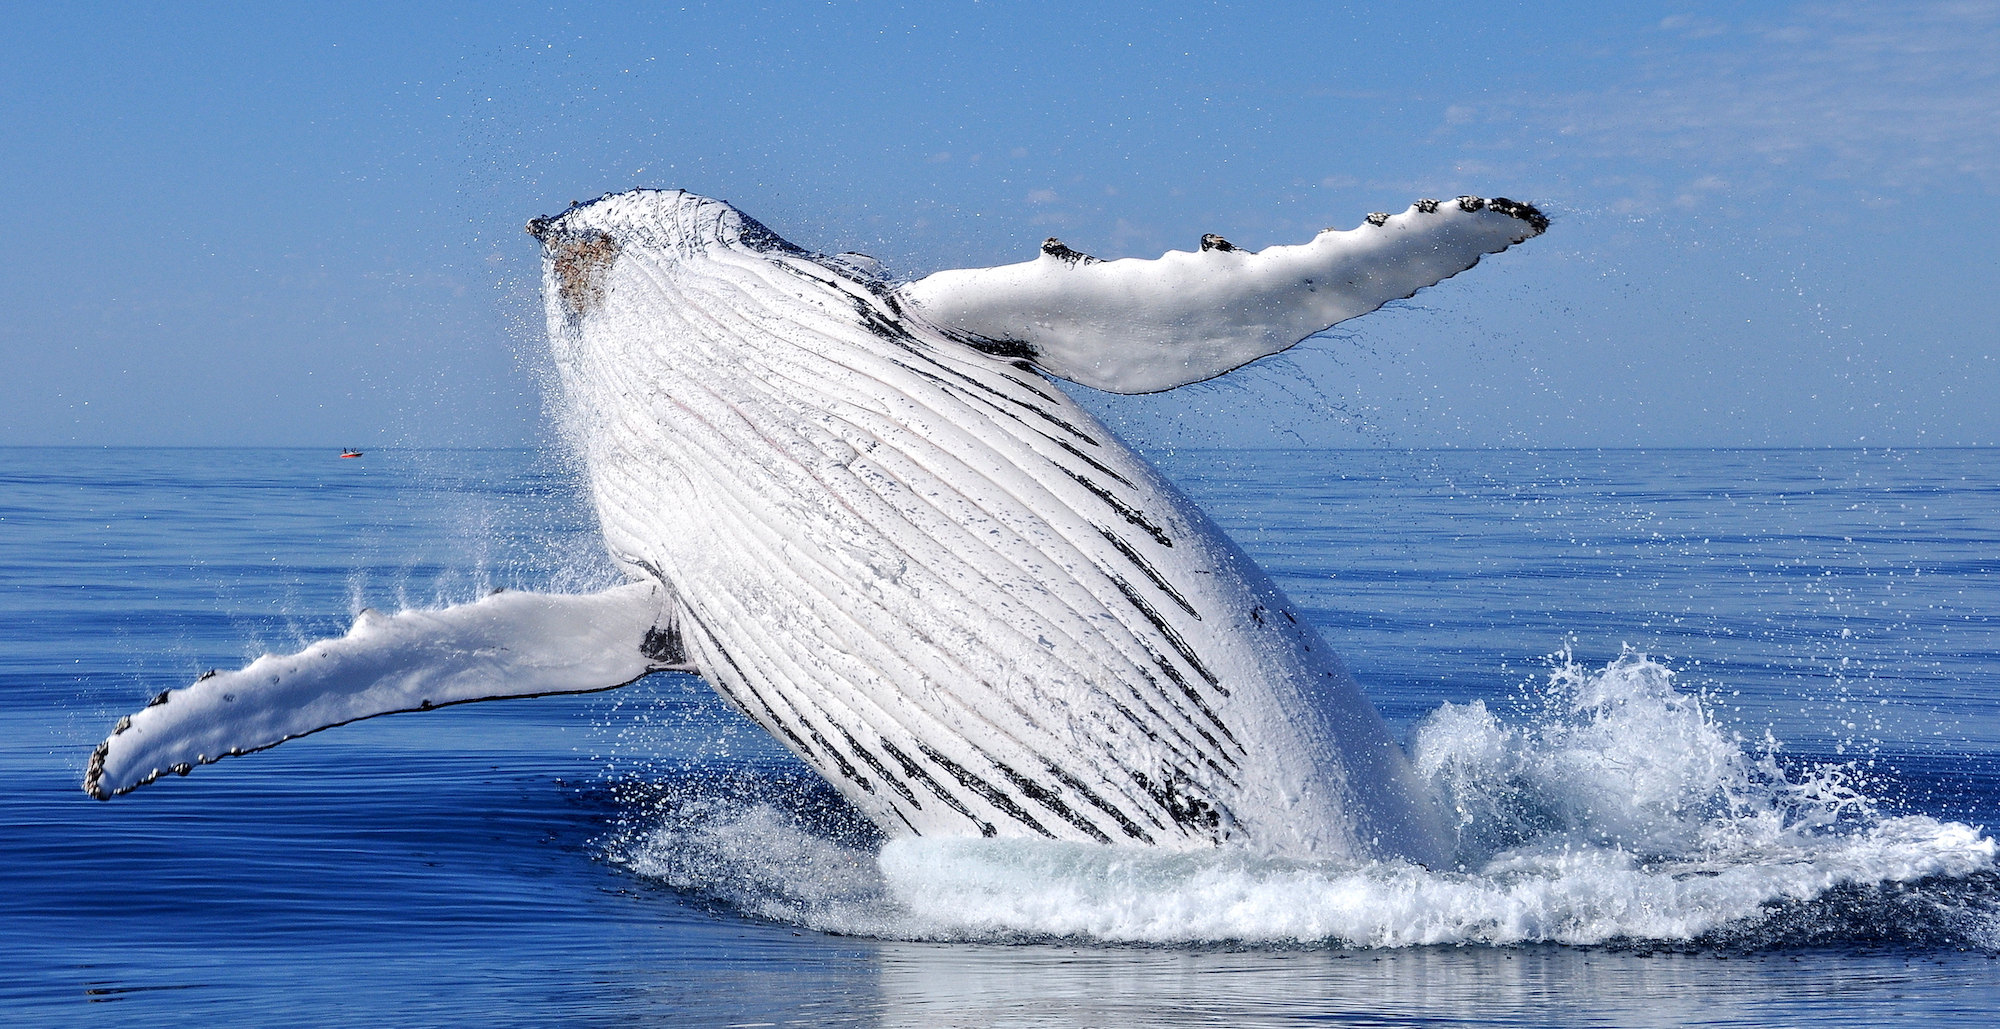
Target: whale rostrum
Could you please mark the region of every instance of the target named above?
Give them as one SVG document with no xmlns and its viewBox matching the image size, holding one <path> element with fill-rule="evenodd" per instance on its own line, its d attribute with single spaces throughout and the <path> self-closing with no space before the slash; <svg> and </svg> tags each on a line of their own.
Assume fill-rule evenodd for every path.
<svg viewBox="0 0 2000 1029">
<path fill-rule="evenodd" d="M 1186 849 L 1230 843 L 1300 857 L 1441 859 L 1441 818 L 1382 721 L 1333 651 L 1264 573 L 1158 473 L 1055 385 L 1052 376 L 1121 392 L 1150 392 L 1208 379 L 1456 273 L 1546 227 L 1535 208 L 1507 200 L 1430 201 L 1303 244 L 1248 251 L 1209 233 L 1200 249 L 1151 260 L 1095 260 L 1051 239 L 1025 264 L 939 273 L 899 285 L 866 256 L 809 253 L 724 202 L 679 191 L 640 190 L 606 196 L 528 225 L 543 246 L 545 303 L 567 432 L 582 455 L 607 548 L 629 583 L 591 596 L 506 592 L 445 610 L 362 615 L 348 635 L 202 678 L 123 719 L 91 758 L 84 788 L 103 799 L 178 771 L 364 717 L 487 699 L 609 689 L 662 669 L 694 672 L 821 774 L 889 834 L 1031 837 Z"/>
</svg>

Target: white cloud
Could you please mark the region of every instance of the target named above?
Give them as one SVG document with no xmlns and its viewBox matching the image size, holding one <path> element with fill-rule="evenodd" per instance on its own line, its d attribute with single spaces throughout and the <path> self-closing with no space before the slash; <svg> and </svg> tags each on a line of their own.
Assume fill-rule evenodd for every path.
<svg viewBox="0 0 2000 1029">
<path fill-rule="evenodd" d="M 1770 20 L 1731 22 L 1669 18 L 1646 33 L 1617 62 L 1625 71 L 1595 90 L 1484 104 L 1474 120 L 1463 107 L 1449 111 L 1439 132 L 1498 160 L 1504 155 L 1533 163 L 1601 160 L 1665 162 L 1683 166 L 1687 184 L 1659 186 L 1662 198 L 1727 182 L 1735 189 L 1760 190 L 1812 181 L 1839 182 L 1864 191 L 2000 189 L 2000 2 L 1848 3 L 1800 6 Z"/>
</svg>

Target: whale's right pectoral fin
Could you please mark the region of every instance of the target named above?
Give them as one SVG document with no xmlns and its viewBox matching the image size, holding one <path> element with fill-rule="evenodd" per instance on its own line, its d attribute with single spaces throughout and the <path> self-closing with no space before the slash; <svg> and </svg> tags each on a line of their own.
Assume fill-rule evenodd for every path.
<svg viewBox="0 0 2000 1029">
<path fill-rule="evenodd" d="M 976 349 L 1032 361 L 1046 372 L 1090 387 L 1121 393 L 1154 392 L 1204 380 L 1284 349 L 1319 331 L 1418 292 L 1544 230 L 1549 220 L 1532 206 L 1501 198 L 1460 197 L 1452 201 L 1421 200 L 1400 214 L 1373 214 L 1352 231 L 1325 230 L 1309 243 L 1250 252 L 1212 234 L 1203 237 L 1199 252 L 1173 251 L 1156 260 L 1097 260 L 1049 239 L 1036 260 L 993 268 L 942 271 L 899 287 L 898 297 L 925 321 Z"/>
<path fill-rule="evenodd" d="M 625 685 L 655 670 L 696 671 L 684 652 L 665 589 L 654 583 L 633 583 L 586 596 L 500 591 L 478 601 L 440 610 L 410 610 L 392 616 L 365 610 L 345 637 L 320 641 L 293 655 L 264 655 L 241 670 L 207 673 L 190 686 L 161 693 L 147 707 L 123 719 L 92 755 L 83 788 L 99 800 L 125 793 L 170 772 L 185 774 L 194 766 L 271 747 L 295 737 L 374 716 L 493 699 L 597 691 Z"/>
</svg>

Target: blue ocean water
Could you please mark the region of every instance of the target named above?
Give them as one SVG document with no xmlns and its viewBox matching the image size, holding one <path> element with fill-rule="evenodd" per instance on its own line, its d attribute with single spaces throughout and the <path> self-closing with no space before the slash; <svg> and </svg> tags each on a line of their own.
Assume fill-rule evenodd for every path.
<svg viewBox="0 0 2000 1029">
<path fill-rule="evenodd" d="M 1462 817 L 1461 869 L 1428 872 L 1169 859 L 1087 848 L 888 845 L 781 749 L 688 676 L 660 675 L 614 693 L 476 705 L 356 723 L 99 803 L 79 790 L 84 761 L 118 716 L 203 672 L 343 631 L 358 610 L 468 601 L 494 587 L 584 590 L 612 581 L 572 470 L 533 451 L 396 451 L 344 462 L 325 450 L 15 449 L 0 450 L 0 803 L 0 1010 L 22 1025 L 1383 1025 L 1988 1024 L 2000 998 L 2000 880 L 1983 827 L 2000 823 L 2000 453 L 1988 450 L 1516 451 L 1174 451 L 1155 458 L 1282 582 L 1338 649 Z"/>
</svg>

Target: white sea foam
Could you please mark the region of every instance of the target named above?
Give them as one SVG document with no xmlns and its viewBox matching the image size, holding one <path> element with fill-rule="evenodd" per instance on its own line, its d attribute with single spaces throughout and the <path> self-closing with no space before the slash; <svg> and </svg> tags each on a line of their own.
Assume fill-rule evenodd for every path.
<svg viewBox="0 0 2000 1029">
<path fill-rule="evenodd" d="M 1838 890 L 1993 875 L 1996 843 L 1973 827 L 1923 816 L 1885 816 L 1844 770 L 1821 768 L 1786 775 L 1769 753 L 1756 753 L 1721 726 L 1698 696 L 1676 689 L 1669 668 L 1636 653 L 1594 671 L 1561 659 L 1522 724 L 1510 725 L 1479 704 L 1441 706 L 1417 728 L 1413 757 L 1459 825 L 1457 868 L 1429 869 L 1399 861 L 1355 864 L 1278 859 L 1234 849 L 1187 853 L 1034 840 L 908 838 L 872 848 L 837 842 L 778 805 L 704 802 L 680 806 L 666 821 L 615 845 L 613 857 L 645 876 L 751 915 L 831 931 L 904 939 L 1024 939 L 1056 937 L 1152 944 L 1227 941 L 1383 946 L 1694 939 L 1759 925 Z M 1972 944 L 2000 942 L 1990 913 L 1973 911 Z"/>
</svg>

